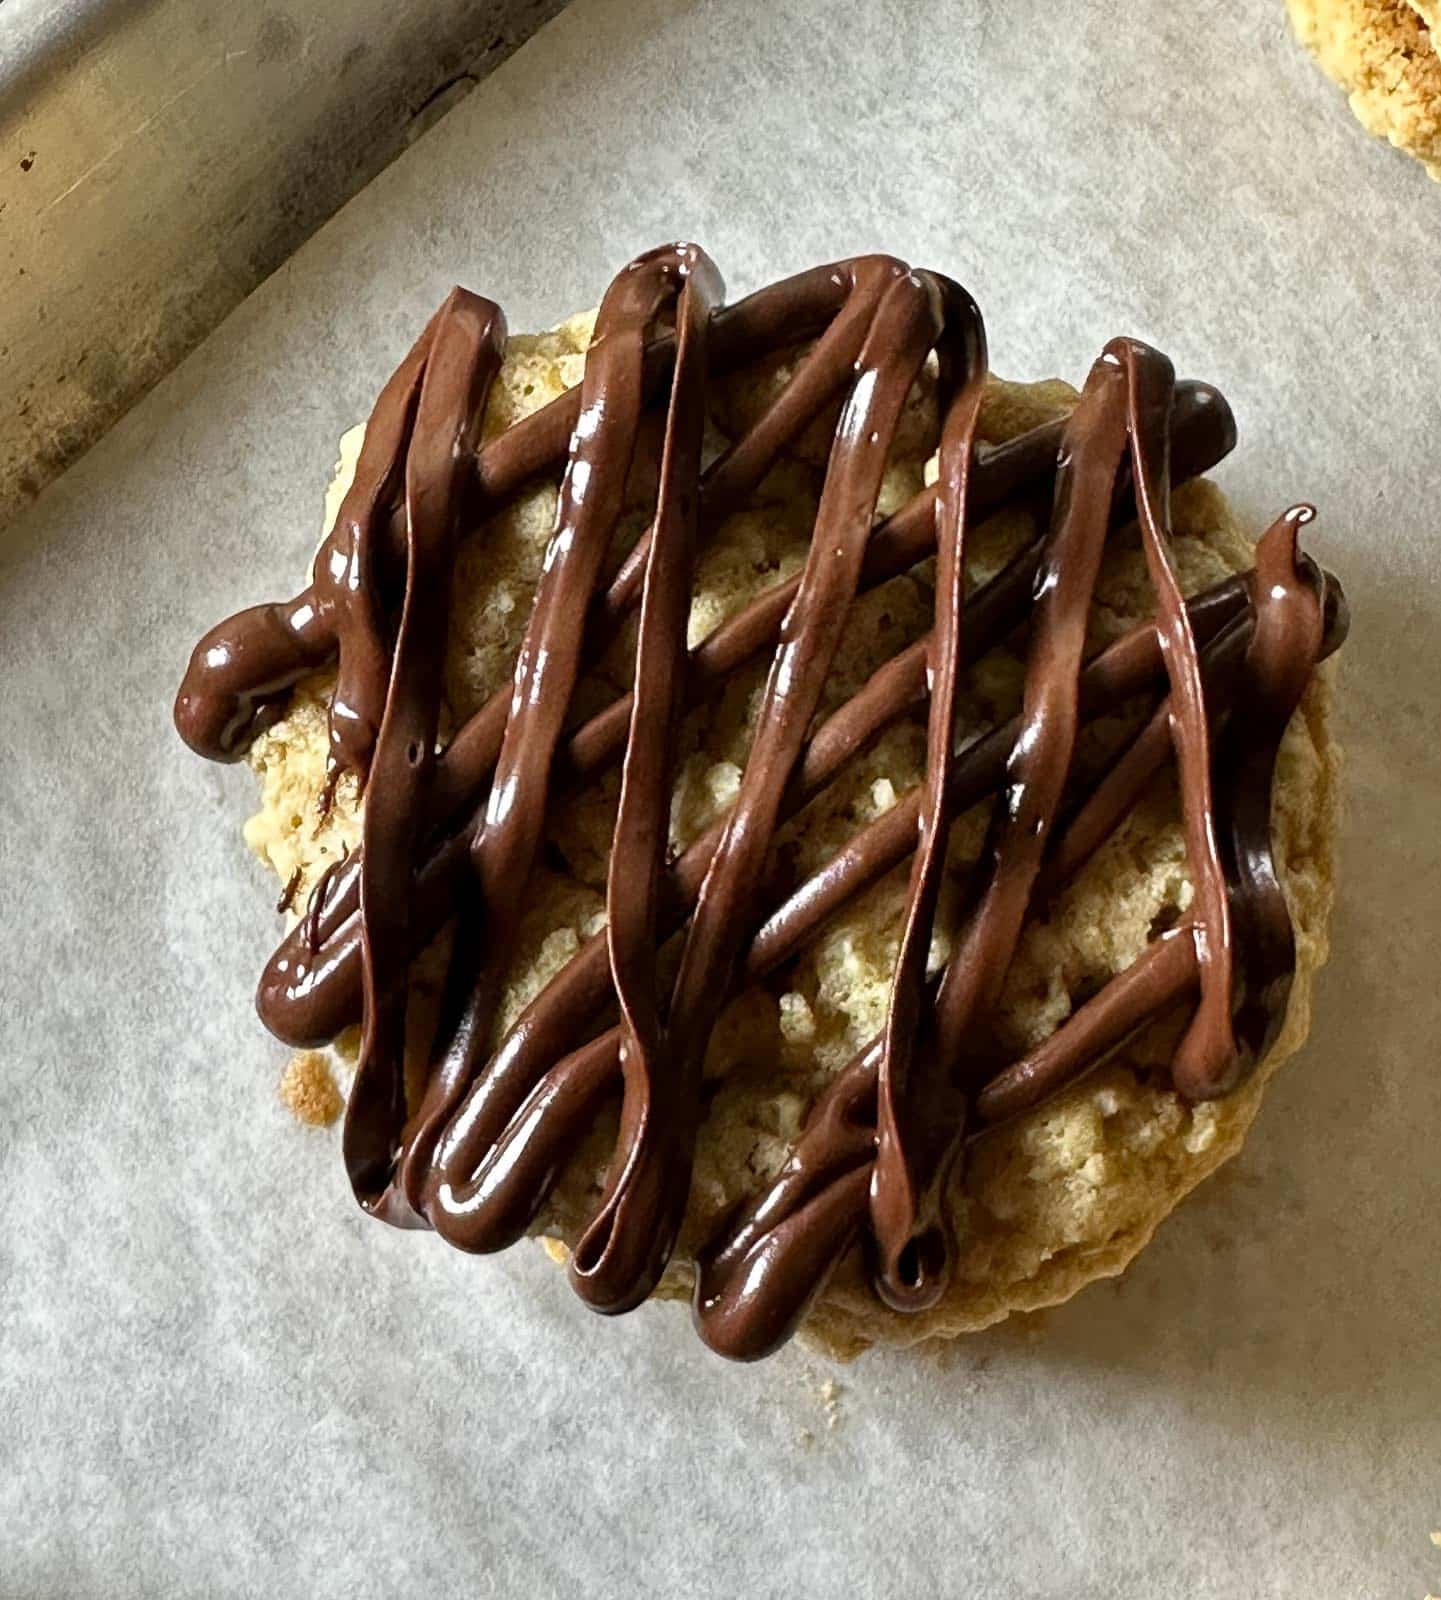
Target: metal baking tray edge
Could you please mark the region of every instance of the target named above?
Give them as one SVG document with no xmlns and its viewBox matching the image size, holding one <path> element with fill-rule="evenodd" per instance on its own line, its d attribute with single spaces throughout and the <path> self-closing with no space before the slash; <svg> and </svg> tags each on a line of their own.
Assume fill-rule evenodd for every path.
<svg viewBox="0 0 1441 1600">
<path fill-rule="evenodd" d="M 292 0 L 250 8 L 209 0 L 0 0 L 0 359 L 5 403 L 0 409 L 0 528 L 178 361 L 343 203 L 565 4 L 563 0 Z"/>
</svg>

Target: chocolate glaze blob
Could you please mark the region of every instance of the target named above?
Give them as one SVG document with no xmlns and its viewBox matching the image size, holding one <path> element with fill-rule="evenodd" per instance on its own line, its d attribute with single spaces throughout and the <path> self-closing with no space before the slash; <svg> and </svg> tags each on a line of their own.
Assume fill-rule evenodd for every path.
<svg viewBox="0 0 1441 1600">
<path fill-rule="evenodd" d="M 1311 507 L 1293 506 L 1260 540 L 1254 572 L 1185 597 L 1170 553 L 1169 486 L 1211 468 L 1235 443 L 1229 408 L 1213 388 L 1177 381 L 1165 356 L 1132 339 L 1106 346 L 1071 416 L 990 448 L 976 437 L 988 359 L 977 305 L 952 279 L 874 255 L 813 269 L 728 306 L 716 267 L 698 246 L 680 242 L 637 257 L 605 292 L 579 386 L 481 446 L 481 421 L 505 351 L 505 318 L 494 303 L 454 289 L 380 393 L 348 491 L 305 591 L 223 621 L 197 644 L 175 703 L 176 728 L 199 754 L 233 761 L 282 714 L 297 682 L 333 663 L 328 803 L 340 774 L 353 773 L 364 797 L 361 848 L 326 872 L 260 981 L 261 1018 L 284 1041 L 317 1045 L 359 1021 L 363 1039 L 342 1138 L 347 1172 L 364 1209 L 397 1225 L 429 1227 L 466 1251 L 501 1250 L 532 1228 L 568 1159 L 609 1106 L 619 1104 L 618 1134 L 600 1200 L 571 1253 L 570 1283 L 595 1310 L 625 1312 L 651 1294 L 674 1254 L 689 1195 L 706 1043 L 728 998 L 793 958 L 834 911 L 909 859 L 902 934 L 885 1028 L 821 1094 L 777 1179 L 710 1242 L 695 1265 L 694 1324 L 709 1347 L 740 1360 L 766 1355 L 792 1334 L 846 1252 L 862 1248 L 877 1296 L 901 1314 L 932 1307 L 946 1291 L 955 1251 L 946 1199 L 972 1137 L 1068 1086 L 1162 1013 L 1186 1008 L 1171 1078 L 1190 1100 L 1227 1094 L 1257 1068 L 1283 1025 L 1295 962 L 1294 934 L 1270 843 L 1277 747 L 1317 664 L 1346 637 L 1342 590 L 1298 549 Z M 1168 764 L 1175 764 L 1193 899 L 1184 917 L 1022 1059 L 998 1059 L 989 1024 L 1027 920 L 1084 865 Z M 440 745 L 444 656 L 458 543 L 531 480 L 560 473 L 556 519 L 511 682 Z M 604 929 L 587 941 L 492 1048 L 496 1010 L 550 803 L 619 767 Z M 804 566 L 689 650 L 687 628 L 698 551 L 820 414 L 840 406 Z M 924 780 L 804 882 L 787 875 L 774 849 L 778 829 L 899 717 L 925 719 Z M 733 809 L 676 859 L 666 850 L 680 719 L 752 662 L 768 671 Z M 855 597 L 934 556 L 935 623 L 822 721 L 816 714 Z M 1086 623 L 1108 538 L 1134 523 L 1157 599 L 1156 615 L 1087 659 Z M 903 406 L 928 363 L 936 370 L 942 425 L 936 483 L 884 520 L 876 507 Z M 1023 702 L 1017 715 L 957 752 L 957 705 L 965 667 L 1019 629 L 1026 639 Z M 724 454 L 706 463 L 702 438 L 713 379 L 786 348 L 800 352 L 792 378 Z M 984 586 L 965 592 L 967 530 L 1010 501 L 1046 493 L 1053 507 L 1045 529 Z M 987 800 L 991 819 L 947 963 L 926 973 L 953 823 Z M 412 962 L 444 927 L 453 932 L 438 1025 L 419 1091 L 407 1087 L 406 1014 Z M 617 566 L 610 557 L 645 419 L 654 413 L 663 439 L 650 526 Z M 1074 752 L 1088 720 L 1143 695 L 1153 709 L 1127 746 L 1079 794 Z M 580 678 L 633 614 L 637 619 L 632 688 L 587 720 L 572 712 Z M 657 951 L 676 939 L 675 978 L 661 982 Z"/>
</svg>

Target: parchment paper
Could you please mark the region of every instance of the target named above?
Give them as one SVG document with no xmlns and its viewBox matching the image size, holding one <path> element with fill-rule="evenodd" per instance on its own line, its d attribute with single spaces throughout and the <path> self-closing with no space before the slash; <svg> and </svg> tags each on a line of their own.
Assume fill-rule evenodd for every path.
<svg viewBox="0 0 1441 1600">
<path fill-rule="evenodd" d="M 1441 189 L 1359 129 L 1287 35 L 1278 0 L 842 4 L 579 0 L 344 212 L 10 531 L 0 578 L 0 798 L 3 1216 L 0 1245 L 0 1592 L 7 1597 L 494 1595 L 1404 1596 L 1441 1592 L 1437 1220 L 1441 1212 L 1437 680 L 1441 641 L 1436 458 Z M 928 1355 L 881 1355 L 832 1373 L 794 1349 L 755 1369 L 708 1357 L 673 1306 L 598 1322 L 533 1247 L 479 1262 L 366 1221 L 349 1202 L 332 1135 L 301 1129 L 275 1098 L 283 1054 L 253 1019 L 251 989 L 274 930 L 265 882 L 237 839 L 252 782 L 189 757 L 169 728 L 169 700 L 193 638 L 228 609 L 289 591 L 308 560 L 333 450 L 452 280 L 500 297 L 520 330 L 590 304 L 629 254 L 676 234 L 703 239 L 738 292 L 814 261 L 879 246 L 960 275 L 984 305 L 998 371 L 1079 378 L 1108 335 L 1139 333 L 1230 394 L 1243 443 L 1218 476 L 1254 526 L 1302 494 L 1321 505 L 1313 548 L 1346 579 L 1356 618 L 1343 675 L 1350 795 L 1341 907 L 1310 1048 L 1279 1078 L 1243 1156 L 1178 1214 L 1128 1275 L 1043 1318 Z"/>
</svg>

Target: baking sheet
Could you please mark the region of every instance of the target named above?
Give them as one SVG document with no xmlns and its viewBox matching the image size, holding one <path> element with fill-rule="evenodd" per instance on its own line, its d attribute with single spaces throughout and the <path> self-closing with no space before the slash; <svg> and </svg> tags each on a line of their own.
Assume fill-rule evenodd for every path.
<svg viewBox="0 0 1441 1600">
<path fill-rule="evenodd" d="M 559 8 L 563 0 L 352 0 L 286 0 L 284 9 L 211 0 L 0 0 L 0 354 L 4 360 L 5 405 L 0 406 L 0 538 L 8 522 L 341 205 Z"/>
<path fill-rule="evenodd" d="M 1441 1215 L 1438 756 L 1437 250 L 1441 189 L 1360 130 L 1288 38 L 1278 3 L 1045 3 L 579 0 L 353 203 L 40 501 L 8 540 L 0 570 L 0 882 L 0 1144 L 7 1214 L 0 1235 L 0 1593 L 7 1597 L 462 1594 L 1415 1596 L 1441 1591 L 1437 1219 Z M 1313 548 L 1346 579 L 1355 614 L 1341 701 L 1351 785 L 1341 905 L 1310 1048 L 1278 1080 L 1243 1155 L 1172 1220 L 1130 1273 L 1045 1316 L 929 1354 L 879 1355 L 833 1372 L 794 1348 L 755 1369 L 707 1356 L 673 1306 L 597 1322 L 535 1249 L 479 1262 L 366 1221 L 349 1203 L 332 1136 L 296 1126 L 274 1093 L 284 1055 L 253 1019 L 250 992 L 273 933 L 265 883 L 237 840 L 251 780 L 190 758 L 169 727 L 169 701 L 191 642 L 224 611 L 291 588 L 310 552 L 333 450 L 453 279 L 501 298 L 520 329 L 594 302 L 616 264 L 660 238 L 704 240 L 737 292 L 814 261 L 880 245 L 961 276 L 983 303 L 998 371 L 1078 378 L 1108 335 L 1136 332 L 1229 392 L 1243 443 L 1218 476 L 1254 526 L 1301 494 L 1321 505 Z"/>
</svg>

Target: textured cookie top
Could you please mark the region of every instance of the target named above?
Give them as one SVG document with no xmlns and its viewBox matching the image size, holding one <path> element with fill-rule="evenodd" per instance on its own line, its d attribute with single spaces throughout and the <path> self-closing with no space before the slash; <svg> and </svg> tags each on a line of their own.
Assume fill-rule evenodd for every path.
<svg viewBox="0 0 1441 1600">
<path fill-rule="evenodd" d="M 1118 1269 L 1176 1200 L 1237 1144 L 1254 1111 L 1259 1077 L 1225 1100 L 1182 1101 L 1167 1074 L 1186 1020 L 1183 1005 L 1145 1027 L 1105 1066 L 1037 1107 L 1012 1085 L 1012 1105 L 940 1174 L 940 1205 L 958 1240 L 939 1295 L 895 1311 L 875 1298 L 859 1251 L 850 1248 L 808 1312 L 807 1331 L 837 1349 L 983 1325 L 1011 1309 L 1059 1299 L 1087 1278 Z M 904 850 L 872 881 L 861 881 L 783 961 L 759 965 L 717 1017 L 697 1065 L 699 1120 L 676 1246 L 659 1291 L 683 1293 L 726 1223 L 791 1182 L 805 1127 L 892 1018 L 903 936 L 917 887 Z M 1058 829 L 1042 886 L 986 1016 L 990 1058 L 1035 1067 L 1080 1008 L 1199 915 L 1175 784 L 1155 755 L 1156 669 L 1086 715 L 1067 768 L 1064 815 L 1142 752 L 1132 803 L 1061 871 L 1055 859 L 1078 834 Z M 515 920 L 480 1059 L 504 1053 L 528 1007 L 607 944 L 606 892 L 620 783 L 615 766 L 597 762 L 590 781 L 559 784 Z M 312 902 L 288 948 L 327 947 L 325 870 L 362 839 L 357 780 L 333 761 L 332 676 L 307 677 L 250 749 L 265 795 L 247 837 L 279 872 L 294 906 Z M 473 724 L 511 681 L 538 590 L 556 558 L 557 487 L 540 477 L 459 546 L 444 659 L 440 743 Z M 776 454 L 751 494 L 704 535 L 686 600 L 686 643 L 724 642 L 762 595 L 806 568 L 841 393 Z M 929 755 L 922 685 L 794 804 L 774 837 L 757 918 L 895 818 L 913 850 Z M 1304 1034 L 1307 982 L 1324 949 L 1333 786 L 1319 686 L 1313 683 L 1280 748 L 1273 848 L 1295 929 L 1295 982 L 1263 1052 L 1272 1065 Z M 681 869 L 733 813 L 764 713 L 770 652 L 751 652 L 682 721 L 666 791 L 667 860 Z M 935 673 L 936 563 L 922 558 L 852 599 L 807 724 L 811 762 L 829 720 L 857 704 L 907 651 Z M 987 804 L 999 776 L 962 795 L 933 855 L 932 904 L 913 962 L 918 987 L 956 957 L 999 827 Z M 949 744 L 977 761 L 1024 700 L 1028 655 L 1023 606 L 983 639 L 956 681 Z M 509 339 L 486 405 L 481 446 L 581 381 L 592 320 L 578 317 L 547 336 Z M 1223 590 L 1246 613 L 1246 591 L 1224 581 L 1249 565 L 1249 550 L 1209 485 L 1189 483 L 1176 494 L 1165 550 L 1181 591 Z M 1051 522 L 1050 470 L 1020 479 L 997 512 L 965 528 L 966 614 L 976 618 Z M 1123 513 L 1104 549 L 1093 597 L 1082 596 L 1085 655 L 1152 631 L 1154 554 Z M 706 387 L 700 450 L 713 472 L 807 371 L 807 347 L 785 348 Z M 570 1246 L 582 1240 L 615 1184 L 616 1110 L 607 1096 L 528 1225 Z M 934 360 L 910 383 L 874 483 L 876 516 L 913 506 L 941 432 Z M 1051 424 L 1042 455 L 1052 463 L 1074 390 L 988 382 L 975 424 L 976 453 Z M 636 641 L 633 618 L 588 660 L 571 705 L 569 761 L 585 771 L 584 734 L 630 686 Z M 414 966 L 407 1017 L 412 1064 L 431 1054 L 435 999 L 456 959 L 444 934 Z M 656 495 L 656 451 L 641 437 L 609 543 L 612 568 L 645 530 Z M 1216 401 L 1190 389 L 1174 408 L 1178 471 L 1207 464 L 1197 408 Z M 657 988 L 669 988 L 683 952 L 657 937 Z M 359 434 L 349 436 L 330 510 L 336 511 L 354 469 Z M 322 1030 L 359 1019 L 340 1008 Z M 412 1112 L 425 1085 L 411 1081 Z"/>
<path fill-rule="evenodd" d="M 1433 0 L 1286 0 L 1294 30 L 1322 67 L 1346 92 L 1353 113 L 1366 129 L 1423 162 L 1432 177 L 1441 181 L 1441 56 L 1437 53 L 1434 29 L 1441 25 L 1441 15 Z"/>
</svg>

